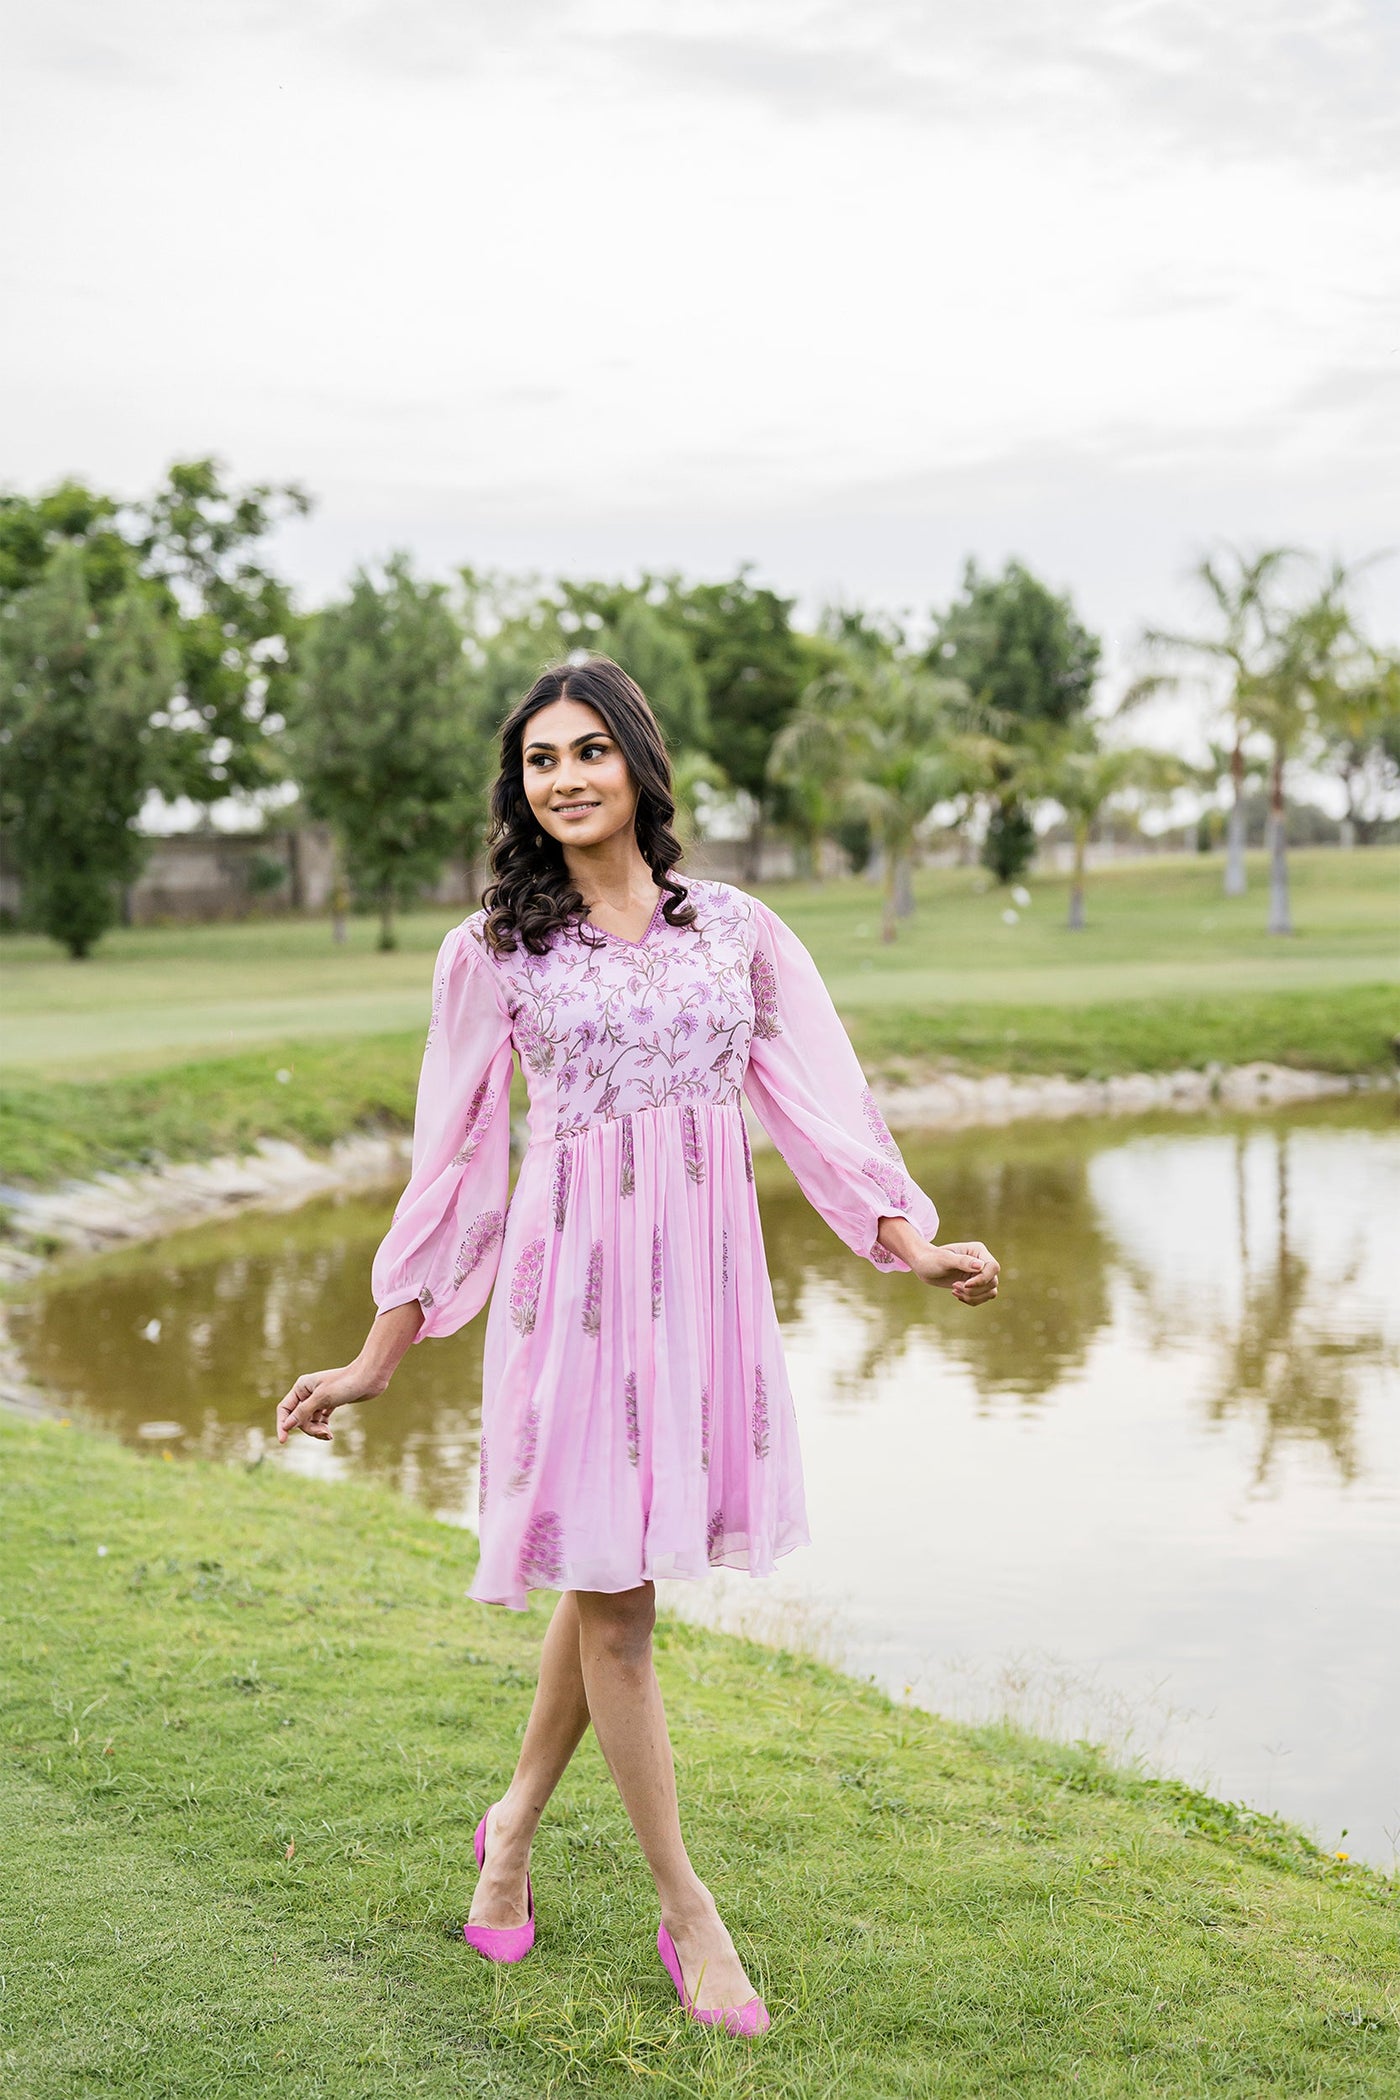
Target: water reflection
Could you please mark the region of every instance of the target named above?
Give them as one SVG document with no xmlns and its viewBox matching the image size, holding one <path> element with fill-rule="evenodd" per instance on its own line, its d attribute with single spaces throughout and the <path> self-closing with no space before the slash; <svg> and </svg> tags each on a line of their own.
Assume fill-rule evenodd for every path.
<svg viewBox="0 0 1400 2100">
<path fill-rule="evenodd" d="M 765 1234 L 802 1425 L 816 1547 L 789 1560 L 773 1585 L 740 1585 L 831 1631 L 828 1645 L 852 1666 L 969 1718 L 1010 1706 L 1028 1722 L 1145 1746 L 1196 1781 L 1292 1815 L 1387 1865 L 1400 1818 L 1400 1692 L 1393 1661 L 1400 1648 L 1400 1310 L 1400 1138 L 1388 1103 L 1359 1100 L 1268 1120 L 1014 1127 L 907 1146 L 910 1165 L 939 1202 L 945 1237 L 982 1236 L 1004 1258 L 1004 1296 L 981 1313 L 855 1262 L 802 1201 L 771 1154 L 758 1161 Z M 13 1315 L 29 1374 L 64 1403 L 132 1438 L 164 1422 L 191 1448 L 334 1473 L 363 1468 L 459 1522 L 473 1508 L 481 1377 L 481 1323 L 445 1343 L 412 1349 L 386 1399 L 349 1414 L 331 1449 L 300 1439 L 280 1453 L 271 1439 L 272 1407 L 295 1372 L 344 1361 L 371 1317 L 367 1272 L 395 1191 L 320 1201 L 288 1216 L 252 1215 L 56 1275 Z M 725 1586 L 699 1585 L 687 1605 L 725 1610 Z"/>
<path fill-rule="evenodd" d="M 1238 1130 L 1227 1140 L 1193 1148 L 1198 1200 L 1217 1179 L 1227 1182 L 1228 1201 L 1199 1209 L 1205 1258 L 1163 1236 L 1164 1216 L 1171 1217 L 1171 1172 L 1167 1171 L 1168 1202 L 1156 1210 L 1153 1261 L 1145 1263 L 1129 1241 L 1119 1250 L 1123 1268 L 1136 1286 L 1153 1348 L 1169 1349 L 1207 1339 L 1215 1361 L 1200 1395 L 1203 1414 L 1213 1425 L 1244 1419 L 1255 1434 L 1254 1484 L 1265 1488 L 1290 1444 L 1322 1446 L 1343 1482 L 1355 1482 L 1363 1467 L 1357 1432 L 1364 1373 L 1400 1367 L 1400 1349 L 1371 1311 L 1365 1276 L 1375 1268 L 1376 1238 L 1396 1194 L 1385 1150 L 1371 1146 L 1371 1132 L 1340 1126 L 1325 1134 L 1302 1127 Z M 1169 1139 L 1128 1150 L 1120 1165 L 1142 1186 L 1162 1188 L 1162 1156 Z M 1318 1173 L 1349 1193 L 1371 1182 L 1372 1201 L 1330 1203 L 1322 1231 L 1311 1183 Z"/>
<path fill-rule="evenodd" d="M 31 1378 L 70 1407 L 129 1437 L 157 1420 L 180 1425 L 185 1447 L 208 1455 L 258 1457 L 275 1448 L 274 1406 L 297 1372 L 343 1363 L 356 1349 L 373 1314 L 367 1276 L 394 1191 L 319 1199 L 288 1215 L 255 1214 L 172 1236 L 156 1250 L 135 1250 L 63 1273 L 35 1302 L 15 1309 L 13 1328 Z M 480 1416 L 482 1335 L 479 1323 L 458 1336 L 451 1347 L 414 1347 L 375 1414 L 345 1410 L 330 1449 L 299 1439 L 281 1458 L 305 1470 L 339 1474 L 350 1468 L 371 1472 L 446 1515 L 461 1518 L 472 1504 Z"/>
</svg>

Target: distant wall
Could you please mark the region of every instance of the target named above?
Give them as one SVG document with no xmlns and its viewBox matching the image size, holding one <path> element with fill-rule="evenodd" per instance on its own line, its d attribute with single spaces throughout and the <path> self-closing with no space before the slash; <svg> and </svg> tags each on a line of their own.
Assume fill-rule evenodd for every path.
<svg viewBox="0 0 1400 2100">
<path fill-rule="evenodd" d="M 122 921 L 129 925 L 211 922 L 295 912 L 323 913 L 330 909 L 335 876 L 334 842 L 328 826 L 312 824 L 265 834 L 227 833 L 180 834 L 153 840 L 142 876 L 122 893 Z M 476 894 L 470 869 L 460 863 L 448 863 L 439 882 L 425 893 L 425 902 L 444 905 L 471 904 Z M 13 868 L 0 865 L 0 911 L 17 918 L 22 900 L 22 885 Z"/>
</svg>

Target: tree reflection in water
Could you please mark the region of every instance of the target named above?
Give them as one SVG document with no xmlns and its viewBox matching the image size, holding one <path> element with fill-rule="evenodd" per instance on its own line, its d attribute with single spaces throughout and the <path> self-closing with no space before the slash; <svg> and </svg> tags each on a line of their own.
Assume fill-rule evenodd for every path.
<svg viewBox="0 0 1400 2100">
<path fill-rule="evenodd" d="M 1186 1339 L 1195 1350 L 1204 1347 L 1209 1365 L 1201 1385 L 1205 1419 L 1218 1426 L 1243 1418 L 1257 1427 L 1254 1486 L 1267 1486 L 1287 1446 L 1318 1445 L 1328 1453 L 1342 1481 L 1352 1482 L 1362 1470 L 1357 1435 L 1362 1373 L 1395 1367 L 1400 1354 L 1379 1326 L 1366 1317 L 1365 1295 L 1359 1295 L 1372 1223 L 1365 1203 L 1342 1204 L 1350 1225 L 1320 1231 L 1308 1205 L 1295 1204 L 1296 1149 L 1308 1132 L 1282 1122 L 1269 1129 L 1235 1128 L 1230 1169 L 1234 1246 L 1232 1289 L 1221 1290 L 1231 1265 L 1220 1261 L 1211 1289 L 1183 1275 L 1166 1246 L 1156 1261 L 1126 1249 L 1122 1257 L 1150 1326 L 1151 1347 L 1168 1348 Z"/>
<path fill-rule="evenodd" d="M 184 1432 L 169 1448 L 255 1460 L 273 1439 L 275 1404 L 297 1372 L 342 1363 L 355 1351 L 373 1314 L 368 1268 L 398 1192 L 394 1190 L 321 1199 L 285 1215 L 247 1214 L 56 1274 L 43 1291 L 13 1311 L 12 1328 L 30 1378 L 72 1410 L 127 1438 L 140 1438 L 143 1423 L 170 1422 Z M 413 1348 L 383 1401 L 368 1409 L 346 1409 L 330 1448 L 299 1439 L 291 1462 L 316 1471 L 368 1470 L 443 1513 L 470 1512 L 480 1421 L 481 1323 L 444 1346 Z"/>
<path fill-rule="evenodd" d="M 1214 1425 L 1245 1417 L 1258 1423 L 1257 1480 L 1267 1481 L 1283 1447 L 1305 1441 L 1327 1449 L 1344 1481 L 1358 1474 L 1357 1378 L 1397 1357 L 1355 1284 L 1360 1263 L 1371 1261 L 1384 1194 L 1368 1177 L 1365 1134 L 1346 1124 L 1377 1109 L 1357 1104 L 1266 1124 L 1213 1121 L 1009 1126 L 905 1144 L 908 1166 L 939 1204 L 943 1239 L 984 1238 L 1003 1262 L 1003 1294 L 978 1312 L 855 1260 L 805 1202 L 776 1155 L 757 1155 L 764 1233 L 779 1316 L 792 1332 L 815 1336 L 833 1392 L 854 1405 L 869 1402 L 912 1344 L 925 1344 L 967 1372 L 983 1414 L 1008 1400 L 1032 1409 L 1086 1370 L 1096 1342 L 1110 1333 L 1133 1356 L 1190 1350 L 1183 1391 Z M 156 1420 L 178 1424 L 185 1449 L 255 1458 L 271 1437 L 274 1404 L 296 1371 L 345 1361 L 370 1318 L 369 1265 L 398 1191 L 391 1189 L 315 1202 L 287 1215 L 246 1215 L 57 1274 L 12 1314 L 15 1338 L 36 1384 L 128 1438 Z M 289 1462 L 315 1470 L 365 1467 L 444 1513 L 470 1513 L 480 1417 L 482 1321 L 443 1345 L 411 1349 L 384 1402 L 346 1415 L 330 1450 L 300 1440 Z M 1306 1183 L 1299 1194 L 1297 1148 L 1310 1140 L 1331 1150 L 1306 1154 Z"/>
<path fill-rule="evenodd" d="M 1216 1332 L 1222 1370 L 1205 1403 L 1209 1419 L 1219 1422 L 1248 1411 L 1260 1425 L 1254 1482 L 1266 1484 L 1282 1444 L 1301 1439 L 1325 1445 L 1344 1480 L 1357 1477 L 1357 1372 L 1364 1367 L 1394 1365 L 1396 1354 L 1375 1329 L 1339 1333 L 1334 1307 L 1347 1307 L 1361 1271 L 1361 1248 L 1340 1249 L 1329 1266 L 1305 1259 L 1293 1243 L 1290 1215 L 1289 1133 L 1274 1131 L 1276 1237 L 1272 1252 L 1250 1261 L 1245 1137 L 1236 1136 L 1235 1165 L 1238 1250 L 1244 1298 L 1235 1328 Z"/>
<path fill-rule="evenodd" d="M 984 1408 L 1009 1394 L 1032 1406 L 1084 1363 L 1095 1337 L 1110 1317 L 1109 1278 L 1116 1251 L 1102 1224 L 1087 1178 L 1092 1149 L 1083 1130 L 1022 1125 L 1012 1129 L 964 1132 L 903 1147 L 909 1170 L 939 1205 L 941 1240 L 982 1239 L 1002 1262 L 1002 1291 L 994 1305 L 974 1311 L 895 1276 L 854 1272 L 850 1255 L 799 1195 L 779 1165 L 766 1159 L 760 1182 L 768 1253 L 780 1318 L 820 1318 L 822 1301 L 833 1294 L 858 1307 L 863 1347 L 836 1381 L 843 1398 L 868 1393 L 916 1336 L 936 1335 L 939 1348 L 967 1367 Z"/>
</svg>

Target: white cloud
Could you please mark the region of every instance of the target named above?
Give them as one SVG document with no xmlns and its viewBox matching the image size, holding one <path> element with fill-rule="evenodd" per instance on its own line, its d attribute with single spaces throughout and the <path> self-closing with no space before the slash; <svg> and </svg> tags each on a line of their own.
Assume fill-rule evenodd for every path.
<svg viewBox="0 0 1400 2100">
<path fill-rule="evenodd" d="M 895 603 L 948 587 L 964 550 L 1033 554 L 1123 636 L 1141 616 L 1161 617 L 1192 547 L 1220 532 L 1301 537 L 1356 552 L 1389 536 L 1381 512 L 1400 461 L 1399 67 L 1393 13 L 1352 0 L 1012 0 L 981 10 L 889 0 L 513 0 L 496 4 L 132 0 L 11 1 L 7 191 L 26 200 L 0 233 L 15 319 L 0 350 L 9 472 L 28 485 L 71 471 L 122 489 L 147 484 L 170 456 L 216 450 L 240 473 L 301 478 L 323 505 L 286 543 L 318 588 L 349 558 L 408 542 L 432 559 L 724 566 L 749 554 L 792 589 L 848 588 Z M 1400 624 L 1396 584 L 1378 602 Z"/>
</svg>

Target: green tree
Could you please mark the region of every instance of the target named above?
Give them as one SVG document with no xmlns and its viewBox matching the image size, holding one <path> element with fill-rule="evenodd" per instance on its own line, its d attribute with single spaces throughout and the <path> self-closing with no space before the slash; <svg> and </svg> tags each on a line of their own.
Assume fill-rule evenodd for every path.
<svg viewBox="0 0 1400 2100">
<path fill-rule="evenodd" d="M 177 462 L 150 498 L 128 503 L 67 481 L 37 496 L 0 494 L 0 604 L 35 585 L 61 551 L 74 548 L 81 559 L 85 588 L 96 613 L 139 580 L 147 586 L 175 642 L 180 665 L 170 712 L 183 732 L 171 751 L 162 790 L 208 804 L 234 791 L 254 791 L 282 778 L 281 735 L 293 684 L 295 646 L 300 627 L 287 587 L 261 557 L 260 546 L 285 516 L 305 513 L 310 499 L 295 485 L 228 486 L 216 461 Z"/>
<path fill-rule="evenodd" d="M 1358 568 L 1334 570 L 1331 589 L 1344 614 L 1334 645 L 1314 667 L 1312 697 L 1326 765 L 1340 778 L 1347 803 L 1341 831 L 1344 848 L 1369 839 L 1400 776 L 1400 655 L 1375 647 L 1361 629 L 1350 599 Z"/>
<path fill-rule="evenodd" d="M 33 498 L 14 492 L 0 492 L 0 606 L 35 585 L 62 548 L 79 549 L 88 601 L 97 608 L 125 590 L 139 569 L 139 555 L 131 537 L 121 529 L 122 505 L 119 500 L 97 493 L 70 479 Z"/>
<path fill-rule="evenodd" d="M 293 751 L 309 808 L 335 826 L 347 873 L 359 892 L 379 906 L 381 950 L 395 947 L 394 915 L 439 875 L 447 855 L 464 844 L 480 821 L 480 772 L 475 766 L 470 691 L 461 633 L 444 586 L 415 579 L 406 555 L 390 558 L 380 579 L 360 569 L 346 598 L 321 610 L 312 625 L 292 735 Z"/>
<path fill-rule="evenodd" d="M 1249 767 L 1245 747 L 1255 722 L 1256 702 L 1274 668 L 1283 618 L 1278 601 L 1278 585 L 1285 568 L 1298 558 L 1296 549 L 1275 547 L 1250 556 L 1228 547 L 1197 562 L 1191 574 L 1210 616 L 1210 628 L 1197 634 L 1148 629 L 1143 639 L 1150 652 L 1178 660 L 1172 668 L 1152 672 L 1133 686 L 1127 700 L 1134 705 L 1167 688 L 1204 680 L 1224 726 L 1231 785 L 1231 802 L 1227 824 L 1224 892 L 1228 897 L 1246 894 L 1246 792 Z"/>
<path fill-rule="evenodd" d="M 1144 747 L 1101 747 L 1085 724 L 1053 752 L 1043 778 L 1043 790 L 1063 808 L 1070 823 L 1073 841 L 1073 859 L 1067 920 L 1068 930 L 1079 931 L 1086 927 L 1085 892 L 1087 847 L 1094 827 L 1106 809 L 1130 793 L 1159 796 L 1185 784 L 1186 770 L 1170 755 Z"/>
<path fill-rule="evenodd" d="M 294 611 L 288 586 L 259 555 L 261 545 L 285 517 L 306 514 L 311 499 L 297 484 L 227 487 L 218 463 L 209 458 L 175 464 L 152 497 L 134 509 L 136 540 L 143 572 L 164 586 L 177 613 L 183 694 L 188 708 L 202 725 L 203 749 L 179 789 L 198 800 L 210 800 L 235 790 L 255 791 L 284 777 L 281 736 L 295 689 L 295 655 L 303 624 Z"/>
<path fill-rule="evenodd" d="M 932 669 L 959 680 L 970 694 L 979 731 L 1005 751 L 988 794 L 989 813 L 982 859 L 1001 884 L 1013 882 L 1028 865 L 1035 851 L 1035 831 L 1024 785 L 1055 736 L 1081 719 L 1092 697 L 1102 645 L 1078 620 L 1069 597 L 1055 594 L 1019 561 L 1011 560 L 998 578 L 982 574 L 973 560 L 967 564 L 960 596 L 936 620 L 927 658 Z"/>
<path fill-rule="evenodd" d="M 906 658 L 881 661 L 852 657 L 844 670 L 828 673 L 809 688 L 797 710 L 775 739 L 770 763 L 775 780 L 820 800 L 832 820 L 846 810 L 866 819 L 880 848 L 884 875 L 883 940 L 895 939 L 898 919 L 913 909 L 912 867 L 919 829 L 936 805 L 959 794 L 971 760 L 957 732 L 957 708 L 966 701 L 965 690 L 954 681 L 935 677 L 925 666 Z"/>
<path fill-rule="evenodd" d="M 1286 768 L 1318 729 L 1319 704 L 1325 705 L 1340 685 L 1351 643 L 1350 615 L 1346 601 L 1348 573 L 1338 564 L 1313 597 L 1280 623 L 1271 664 L 1253 686 L 1249 703 L 1249 723 L 1268 740 L 1270 793 L 1267 838 L 1270 871 L 1269 934 L 1284 936 L 1293 934 L 1287 848 Z"/>
<path fill-rule="evenodd" d="M 180 674 L 175 643 L 154 591 L 134 580 L 96 607 L 89 591 L 87 558 L 81 545 L 71 542 L 50 555 L 31 583 L 11 597 L 0 615 L 0 739 L 4 760 L 0 819 L 20 871 L 25 917 L 81 960 L 118 915 L 120 887 L 136 878 L 149 847 L 135 827 L 148 789 L 168 785 L 181 770 L 180 735 L 169 714 Z"/>
<path fill-rule="evenodd" d="M 773 742 L 817 669 L 827 660 L 828 652 L 814 654 L 809 639 L 794 632 L 791 621 L 794 602 L 752 582 L 746 566 L 733 578 L 719 583 L 687 585 L 674 576 L 665 580 L 661 611 L 683 632 L 704 683 L 708 706 L 710 752 L 734 786 L 750 796 L 755 814 L 749 836 L 747 879 L 757 879 L 765 827 L 777 812 L 780 787 L 768 767 Z"/>
</svg>

